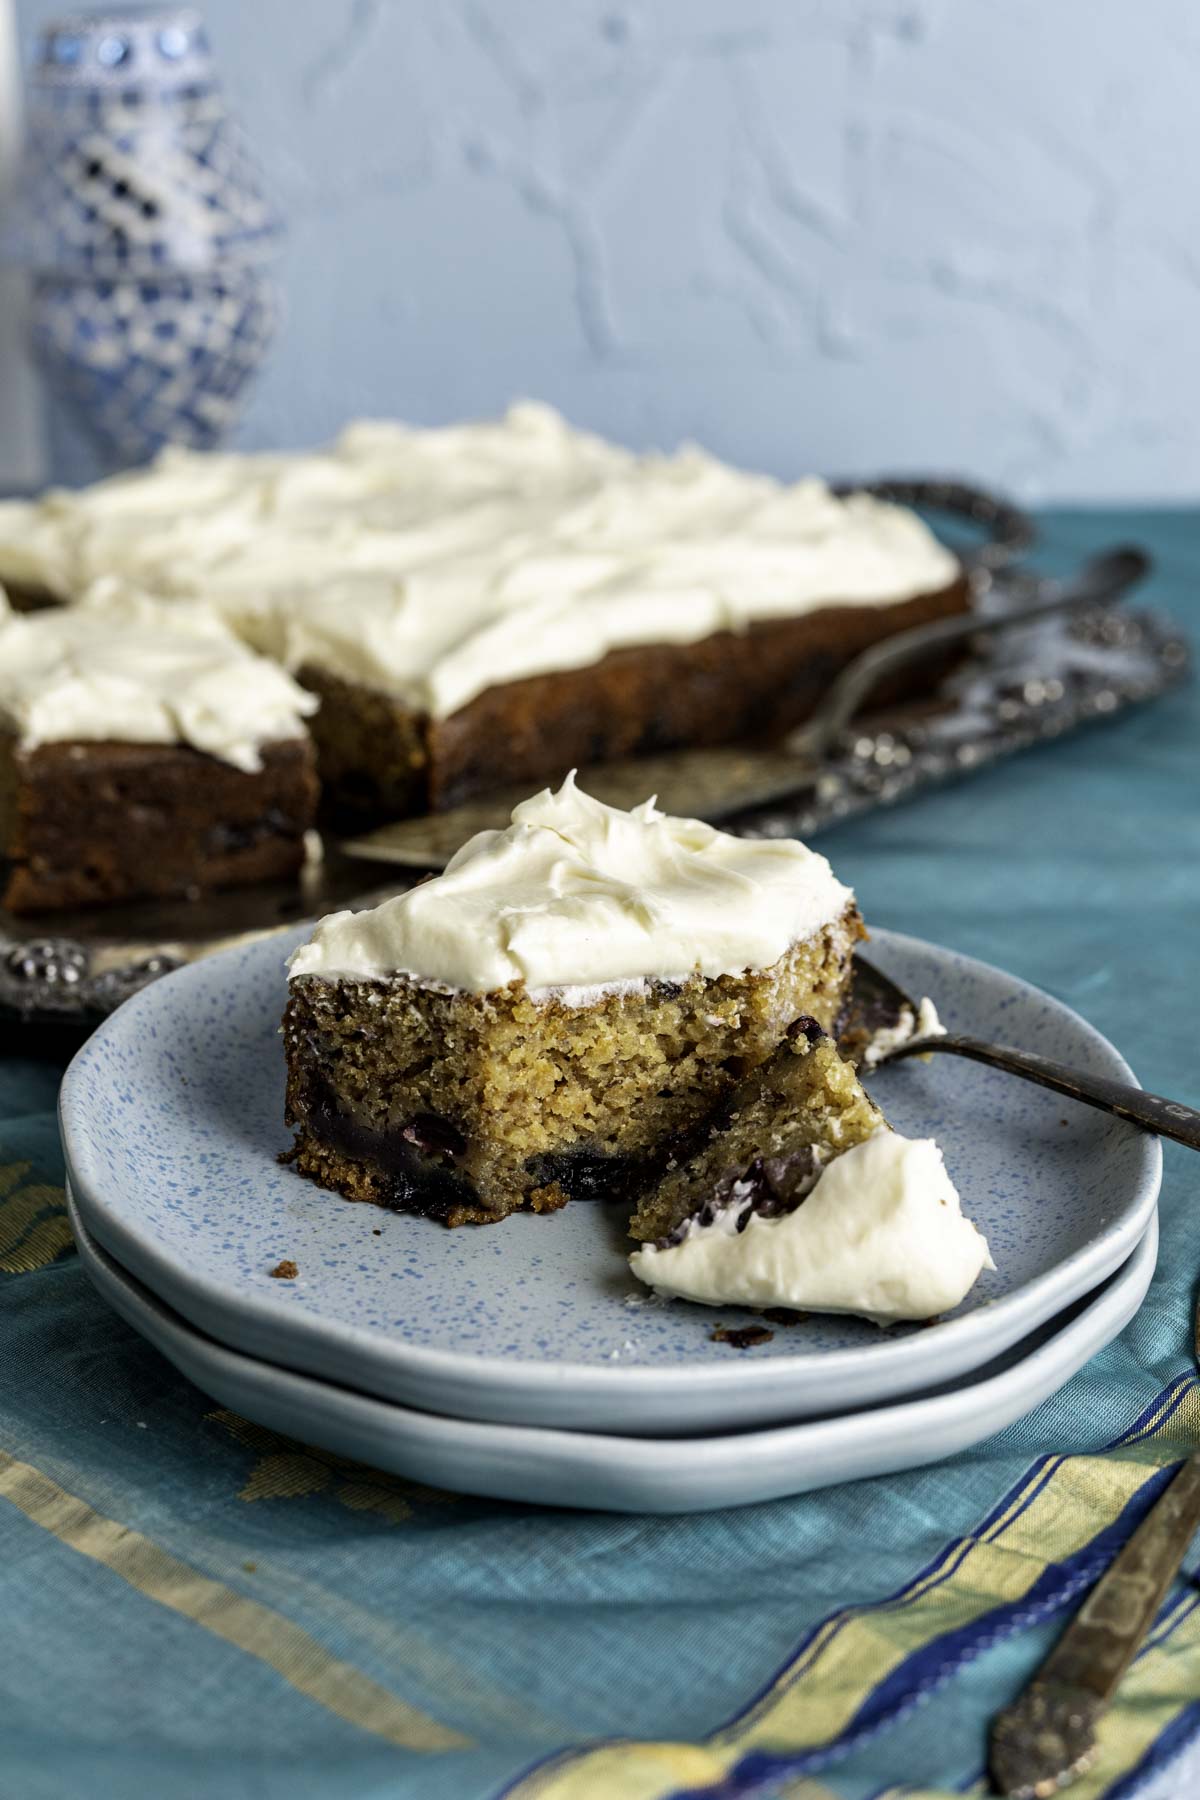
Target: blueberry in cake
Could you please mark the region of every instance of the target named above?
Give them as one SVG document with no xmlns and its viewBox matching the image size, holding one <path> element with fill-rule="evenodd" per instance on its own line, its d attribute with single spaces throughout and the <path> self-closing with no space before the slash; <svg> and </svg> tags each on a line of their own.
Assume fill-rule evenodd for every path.
<svg viewBox="0 0 1200 1800">
<path fill-rule="evenodd" d="M 661 1170 L 674 1144 L 774 1051 L 798 1019 L 812 1032 L 828 1030 L 842 1005 L 861 923 L 853 898 L 821 857 L 797 842 L 738 840 L 697 821 L 664 817 L 651 802 L 625 813 L 588 797 L 569 780 L 517 806 L 510 827 L 471 839 L 441 875 L 368 912 L 331 914 L 292 958 L 285 1024 L 288 1123 L 297 1129 L 291 1157 L 301 1173 L 346 1196 L 458 1223 L 495 1221 L 517 1209 L 553 1210 L 572 1198 L 633 1196 Z"/>
<path fill-rule="evenodd" d="M 153 896 L 172 896 L 295 874 L 317 803 L 315 759 L 304 721 L 316 704 L 281 668 L 255 655 L 209 614 L 141 599 L 94 611 L 85 607 L 14 614 L 0 597 L 0 898 L 12 911 L 25 912 Z"/>
</svg>

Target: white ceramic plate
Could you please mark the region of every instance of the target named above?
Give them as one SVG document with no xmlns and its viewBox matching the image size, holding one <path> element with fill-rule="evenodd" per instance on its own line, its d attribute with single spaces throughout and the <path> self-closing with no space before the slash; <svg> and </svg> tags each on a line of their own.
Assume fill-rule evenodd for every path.
<svg viewBox="0 0 1200 1800">
<path fill-rule="evenodd" d="M 285 997 L 284 959 L 302 931 L 219 954 L 157 982 L 120 1009 L 84 1046 L 65 1076 L 60 1111 L 69 1173 L 86 1228 L 129 1272 L 206 1335 L 250 1355 L 427 1411 L 526 1425 L 653 1434 L 707 1431 L 879 1403 L 977 1369 L 1095 1287 L 1131 1254 L 1155 1205 L 1162 1158 L 1156 1138 L 990 1069 L 949 1057 L 880 1072 L 873 1089 L 895 1126 L 913 1135 L 936 1134 L 968 1210 L 988 1236 L 998 1266 L 936 1327 L 880 1329 L 855 1320 L 816 1316 L 747 1353 L 711 1340 L 714 1322 L 746 1322 L 747 1314 L 646 1301 L 626 1267 L 623 1210 L 579 1201 L 551 1216 L 518 1215 L 499 1225 L 450 1231 L 430 1221 L 340 1200 L 283 1167 L 283 1058 L 277 1028 Z M 911 992 L 932 994 L 949 1025 L 1127 1080 L 1133 1077 L 1114 1047 L 1061 1003 L 995 969 L 912 939 L 877 932 L 871 954 Z M 268 1272 L 283 1257 L 297 1262 L 298 1280 L 272 1280 Z"/>
<path fill-rule="evenodd" d="M 1159 1237 L 1155 1213 L 1130 1259 L 1090 1297 L 958 1386 L 840 1417 L 727 1435 L 655 1440 L 492 1424 L 435 1415 L 379 1400 L 233 1352 L 202 1335 L 150 1294 L 90 1238 L 72 1205 L 72 1222 L 83 1264 L 93 1283 L 119 1314 L 204 1392 L 247 1418 L 299 1440 L 433 1486 L 516 1501 L 632 1512 L 688 1512 L 756 1502 L 934 1462 L 980 1441 L 1047 1398 L 1121 1330 L 1139 1307 L 1153 1274 Z"/>
</svg>

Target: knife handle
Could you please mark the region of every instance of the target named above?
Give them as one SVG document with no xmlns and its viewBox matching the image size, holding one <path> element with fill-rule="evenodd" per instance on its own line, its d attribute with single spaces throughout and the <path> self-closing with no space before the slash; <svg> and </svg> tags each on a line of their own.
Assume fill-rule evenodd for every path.
<svg viewBox="0 0 1200 1800">
<path fill-rule="evenodd" d="M 1196 1452 L 1183 1466 L 1102 1577 L 1091 1590 L 1078 1613 L 1016 1702 L 997 1716 L 991 1728 L 989 1770 L 997 1791 L 1013 1800 L 1036 1800 L 1068 1785 L 1089 1766 L 1095 1755 L 1095 1726 L 1142 1643 L 1200 1523 L 1200 1452 Z"/>
</svg>

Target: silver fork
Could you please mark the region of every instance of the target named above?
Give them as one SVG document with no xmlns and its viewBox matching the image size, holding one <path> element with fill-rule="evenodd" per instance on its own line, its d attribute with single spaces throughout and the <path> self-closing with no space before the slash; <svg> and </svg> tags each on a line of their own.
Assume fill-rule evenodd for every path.
<svg viewBox="0 0 1200 1800">
<path fill-rule="evenodd" d="M 1200 1151 L 1200 1112 L 1184 1104 L 1145 1091 L 1133 1085 L 1092 1074 L 1015 1047 L 990 1043 L 966 1034 L 952 1033 L 942 1036 L 911 1037 L 881 1056 L 873 1066 L 878 1069 L 906 1057 L 945 1054 L 961 1056 L 1003 1070 Z M 916 1021 L 919 1005 L 895 982 L 865 958 L 856 954 L 852 998 L 840 1034 L 851 1055 L 861 1050 L 880 1025 L 898 1020 L 906 1009 Z"/>
</svg>

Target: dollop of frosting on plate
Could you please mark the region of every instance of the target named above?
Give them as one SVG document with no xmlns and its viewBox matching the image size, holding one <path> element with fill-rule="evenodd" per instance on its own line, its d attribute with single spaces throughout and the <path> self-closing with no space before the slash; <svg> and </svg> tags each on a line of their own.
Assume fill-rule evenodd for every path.
<svg viewBox="0 0 1200 1800">
<path fill-rule="evenodd" d="M 962 1212 L 960 1198 L 946 1170 L 941 1151 L 933 1139 L 908 1139 L 885 1126 L 826 1165 L 805 1199 L 790 1212 L 761 1215 L 735 1190 L 729 1203 L 701 1222 L 693 1221 L 661 1245 L 645 1244 L 630 1256 L 631 1269 L 640 1280 L 666 1294 L 706 1304 L 855 1314 L 880 1323 L 928 1319 L 958 1306 L 984 1269 L 994 1267 L 985 1238 Z"/>
<path fill-rule="evenodd" d="M 579 790 L 572 774 L 556 793 L 548 789 L 516 806 L 506 830 L 480 832 L 458 851 L 441 875 L 367 912 L 331 914 L 291 957 L 290 974 L 382 978 L 399 975 L 482 994 L 520 982 L 536 995 L 558 994 L 581 1005 L 580 992 L 698 975 L 713 977 L 766 967 L 846 911 L 854 896 L 834 876 L 826 859 L 795 840 L 740 840 L 699 821 L 666 816 L 650 800 L 628 812 L 605 804 Z"/>
<path fill-rule="evenodd" d="M 24 749 L 63 740 L 187 744 L 248 772 L 259 768 L 264 744 L 306 736 L 305 720 L 319 704 L 281 668 L 252 652 L 207 610 L 126 594 L 99 608 L 56 608 L 29 614 L 14 614 L 0 592 L 0 729 L 16 737 Z"/>
<path fill-rule="evenodd" d="M 250 643 L 295 671 L 308 663 L 389 694 L 434 717 L 448 716 L 497 683 L 594 664 L 614 649 L 684 643 L 833 605 L 884 606 L 947 587 L 959 574 L 958 562 L 913 511 L 863 493 L 837 496 L 818 478 L 789 484 L 731 467 L 692 445 L 669 455 L 635 453 L 570 426 L 552 408 L 525 402 L 500 419 L 427 431 L 383 422 L 351 425 L 329 449 L 290 456 L 165 452 L 151 467 L 77 492 L 54 490 L 40 501 L 0 503 L 0 574 L 78 600 L 105 574 L 155 594 L 198 598 L 217 609 Z"/>
<path fill-rule="evenodd" d="M 946 1036 L 947 1032 L 940 1020 L 934 1002 L 926 996 L 919 1001 L 916 1012 L 909 1006 L 903 1006 L 893 1024 L 881 1026 L 873 1035 L 862 1054 L 862 1067 L 868 1070 L 874 1069 L 896 1050 L 914 1039 Z"/>
</svg>

